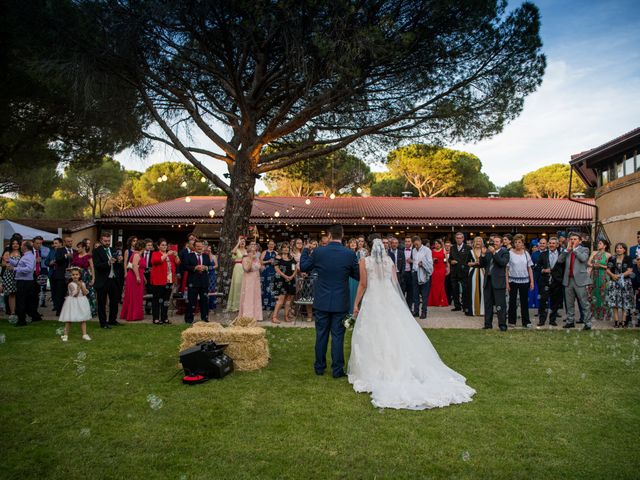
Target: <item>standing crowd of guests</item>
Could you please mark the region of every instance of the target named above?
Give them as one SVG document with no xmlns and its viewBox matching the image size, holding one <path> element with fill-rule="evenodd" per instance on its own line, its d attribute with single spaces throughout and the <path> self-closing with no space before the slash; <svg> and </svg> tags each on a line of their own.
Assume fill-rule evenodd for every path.
<svg viewBox="0 0 640 480">
<path fill-rule="evenodd" d="M 565 329 L 581 322 L 589 330 L 593 319 L 612 322 L 615 328 L 632 326 L 632 312 L 640 310 L 640 231 L 637 244 L 629 248 L 619 241 L 611 250 L 607 241 L 601 238 L 592 252 L 589 239 L 575 233 L 558 232 L 557 237 L 534 239 L 527 248 L 523 234 L 491 234 L 487 240 L 479 236 L 469 238 L 459 231 L 452 239 L 424 239 L 418 236 L 404 238 L 403 242 L 392 236 L 381 239 L 394 265 L 399 283 L 409 307 L 416 317 L 426 320 L 429 306 L 450 306 L 468 316 L 484 316 L 484 328 L 492 328 L 494 314 L 502 331 L 517 324 L 518 311 L 522 326 L 532 328 L 529 308 L 537 308 L 537 325 L 558 325 L 560 309 L 566 312 Z M 19 326 L 42 319 L 37 308 L 45 306 L 47 285 L 51 288 L 52 308 L 62 321 L 64 305 L 69 298 L 81 296 L 91 317 L 97 316 L 101 327 L 107 329 L 122 324 L 117 320 L 138 321 L 150 314 L 154 324 L 169 323 L 169 306 L 174 296 L 184 299 L 184 321 L 192 324 L 197 313 L 204 322 L 217 305 L 218 259 L 210 245 L 191 234 L 182 249 L 164 240 L 129 238 L 124 245 L 111 246 L 111 235 L 103 235 L 93 246 L 88 239 L 74 244 L 72 237 L 55 238 L 51 248 L 45 247 L 41 236 L 27 242 L 15 234 L 3 252 L 0 275 L 2 293 L 10 320 Z M 240 236 L 232 251 L 233 263 L 225 311 L 262 321 L 265 311 L 271 322 L 276 323 L 292 321 L 296 311 L 312 321 L 311 299 L 314 274 L 301 272 L 300 261 L 304 249 L 313 250 L 328 243 L 328 236 L 322 236 L 319 242 L 297 238 L 277 244 L 271 239 L 262 247 L 254 241 Z M 345 244 L 359 259 L 369 254 L 364 235 L 347 239 Z M 350 288 L 353 301 L 357 290 L 357 281 L 351 279 Z"/>
</svg>

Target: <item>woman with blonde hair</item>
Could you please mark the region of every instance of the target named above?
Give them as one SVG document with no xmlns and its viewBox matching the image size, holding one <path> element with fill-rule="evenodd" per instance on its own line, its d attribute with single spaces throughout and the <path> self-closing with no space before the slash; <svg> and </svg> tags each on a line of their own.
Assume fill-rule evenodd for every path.
<svg viewBox="0 0 640 480">
<path fill-rule="evenodd" d="M 486 251 L 482 237 L 476 236 L 473 241 L 472 246 L 467 257 L 467 266 L 469 267 L 467 284 L 469 295 L 469 311 L 465 313 L 470 316 L 484 316 L 484 302 L 483 289 L 484 285 L 485 269 L 481 266 L 480 261 L 482 256 Z"/>
<path fill-rule="evenodd" d="M 528 305 L 528 290 L 534 290 L 534 284 L 532 267 L 533 263 L 530 255 L 524 247 L 524 236 L 521 234 L 516 234 L 513 238 L 513 247 L 509 252 L 510 258 L 507 268 L 507 291 L 509 294 L 508 323 L 513 326 L 516 324 L 517 312 L 517 297 L 520 297 L 521 316 L 523 327 L 531 328 Z"/>
</svg>

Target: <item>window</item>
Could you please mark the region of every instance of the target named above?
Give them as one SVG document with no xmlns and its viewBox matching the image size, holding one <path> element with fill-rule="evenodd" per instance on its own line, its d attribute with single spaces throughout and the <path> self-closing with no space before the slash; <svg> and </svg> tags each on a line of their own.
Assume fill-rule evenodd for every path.
<svg viewBox="0 0 640 480">
<path fill-rule="evenodd" d="M 636 150 L 635 153 L 635 170 L 636 172 L 640 172 L 640 150 Z"/>
<path fill-rule="evenodd" d="M 633 153 L 630 153 L 626 155 L 626 159 L 624 161 L 624 165 L 625 175 L 629 175 L 633 173 L 634 171 L 634 157 Z"/>
<path fill-rule="evenodd" d="M 616 175 L 615 163 L 614 165 L 613 163 L 609 165 L 608 173 L 609 179 L 609 181 L 613 181 L 617 178 Z"/>
<path fill-rule="evenodd" d="M 620 160 L 616 162 L 616 178 L 622 178 L 624 175 L 624 164 L 622 160 Z"/>
<path fill-rule="evenodd" d="M 605 169 L 600 171 L 600 184 L 601 186 L 607 184 L 609 181 L 609 177 L 608 173 L 609 173 L 607 169 Z"/>
</svg>

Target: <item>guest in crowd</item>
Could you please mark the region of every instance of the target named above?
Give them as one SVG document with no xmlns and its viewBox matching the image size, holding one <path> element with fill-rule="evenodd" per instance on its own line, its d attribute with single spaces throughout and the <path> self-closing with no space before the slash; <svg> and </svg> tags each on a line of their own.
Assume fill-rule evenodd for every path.
<svg viewBox="0 0 640 480">
<path fill-rule="evenodd" d="M 62 240 L 59 238 L 54 238 L 52 245 L 46 258 L 44 261 L 47 267 L 47 274 L 50 287 L 51 297 L 53 308 L 55 311 L 56 292 L 55 290 L 56 284 L 54 281 L 55 263 L 56 250 L 62 246 Z"/>
<path fill-rule="evenodd" d="M 65 323 L 64 332 L 60 339 L 64 342 L 67 342 L 72 322 L 81 324 L 82 340 L 90 341 L 91 337 L 88 335 L 86 322 L 92 319 L 91 308 L 87 296 L 88 290 L 81 277 L 83 272 L 78 268 L 72 267 L 70 271 L 71 276 L 71 280 L 68 285 L 67 293 L 59 319 L 59 321 Z M 82 241 L 85 251 L 88 245 Z"/>
<path fill-rule="evenodd" d="M 464 313 L 468 316 L 484 316 L 484 297 L 483 293 L 485 270 L 481 265 L 481 258 L 485 247 L 482 237 L 475 237 L 472 243 L 472 247 L 469 251 L 467 258 L 466 264 L 468 268 L 468 281 L 466 286 L 468 294 L 468 310 Z"/>
<path fill-rule="evenodd" d="M 117 241 L 113 249 L 111 250 L 116 260 L 113 266 L 116 280 L 117 288 L 117 294 L 118 302 L 121 303 L 122 301 L 124 287 L 125 269 L 124 259 L 123 242 L 121 241 Z M 99 240 L 97 248 L 103 247 Z"/>
<path fill-rule="evenodd" d="M 16 238 L 12 238 L 9 244 L 9 248 L 4 251 L 2 259 L 2 281 L 3 293 L 7 300 L 6 305 L 8 305 L 10 313 L 9 319 L 12 323 L 17 320 L 16 309 L 16 300 L 17 288 L 15 268 L 12 262 L 16 262 L 22 257 L 21 245 L 21 241 Z"/>
<path fill-rule="evenodd" d="M 386 237 L 385 237 L 381 239 L 383 246 L 384 250 L 387 251 L 388 251 L 389 247 L 389 239 Z"/>
<path fill-rule="evenodd" d="M 359 262 L 361 258 L 365 258 L 368 254 L 368 251 L 366 241 L 364 237 L 365 236 L 359 236 L 357 239 L 357 246 L 356 255 Z"/>
<path fill-rule="evenodd" d="M 449 305 L 446 293 L 445 282 L 447 268 L 443 243 L 442 239 L 435 239 L 433 245 L 433 249 L 431 250 L 433 263 L 433 273 L 431 277 L 431 284 L 428 299 L 428 306 L 447 306 Z"/>
<path fill-rule="evenodd" d="M 209 280 L 208 273 L 210 265 L 210 260 L 209 256 L 204 254 L 204 246 L 202 241 L 196 240 L 194 243 L 194 251 L 190 253 L 184 266 L 187 273 L 187 282 L 188 302 L 185 317 L 185 323 L 193 323 L 196 305 L 200 306 L 200 315 L 201 321 L 208 322 L 208 296 Z"/>
<path fill-rule="evenodd" d="M 144 240 L 138 240 L 134 245 L 131 253 L 128 258 L 127 271 L 125 280 L 124 295 L 120 317 L 121 320 L 131 321 L 139 321 L 144 319 L 144 306 L 145 282 L 144 273 L 146 266 L 145 260 L 142 255 L 146 245 Z"/>
<path fill-rule="evenodd" d="M 558 262 L 559 255 L 558 246 L 558 239 L 555 237 L 551 237 L 548 243 L 548 247 L 541 253 L 537 262 L 538 271 L 540 272 L 538 289 L 540 293 L 539 310 L 539 319 L 538 326 L 544 326 L 547 320 L 547 313 L 550 303 L 549 325 L 553 326 L 557 326 L 558 311 L 562 306 L 563 298 L 563 289 L 562 285 L 564 269 L 562 263 Z"/>
<path fill-rule="evenodd" d="M 121 324 L 117 322 L 118 308 L 120 298 L 119 293 L 120 289 L 116 275 L 116 266 L 118 262 L 122 263 L 123 257 L 115 257 L 110 247 L 111 239 L 111 235 L 103 233 L 100 238 L 101 247 L 95 249 L 92 253 L 95 275 L 94 287 L 96 291 L 97 297 L 98 317 L 101 328 L 107 329 Z M 107 299 L 109 303 L 109 313 L 108 320 L 106 311 L 107 305 Z"/>
<path fill-rule="evenodd" d="M 621 242 L 615 244 L 614 255 L 608 260 L 607 269 L 607 274 L 610 278 L 607 291 L 606 300 L 608 306 L 611 310 L 614 323 L 614 328 L 625 327 L 625 312 L 633 308 L 633 290 L 631 281 L 631 277 L 633 270 L 633 264 L 630 256 L 627 255 L 627 245 Z"/>
<path fill-rule="evenodd" d="M 239 317 L 246 317 L 255 319 L 257 321 L 263 321 L 263 314 L 260 279 L 260 272 L 261 264 L 260 259 L 256 251 L 256 242 L 250 241 L 247 247 L 247 254 L 243 259 L 242 264 L 244 271 L 241 290 L 239 312 Z"/>
<path fill-rule="evenodd" d="M 177 267 L 180 263 L 177 252 L 168 248 L 168 244 L 165 239 L 159 238 L 157 245 L 157 250 L 152 253 L 150 262 L 152 266 L 150 277 L 151 290 L 153 295 L 152 306 L 152 318 L 154 324 L 163 324 L 170 323 L 168 316 L 168 309 L 170 302 L 173 286 L 177 279 L 176 275 Z"/>
<path fill-rule="evenodd" d="M 493 323 L 494 305 L 497 316 L 499 328 L 502 332 L 507 330 L 506 314 L 506 294 L 507 284 L 506 269 L 510 258 L 509 251 L 502 244 L 502 237 L 499 235 L 493 235 L 490 239 L 487 249 L 483 249 L 481 259 L 481 267 L 486 270 L 483 295 L 484 299 L 484 324 L 483 329 L 493 329 Z"/>
<path fill-rule="evenodd" d="M 558 261 L 564 264 L 564 273 L 563 282 L 567 313 L 567 317 L 566 322 L 563 328 L 575 328 L 575 301 L 577 300 L 581 306 L 584 316 L 584 330 L 589 330 L 592 328 L 591 319 L 591 312 L 589 305 L 587 287 L 591 284 L 591 280 L 588 270 L 589 250 L 582 245 L 580 236 L 576 233 L 570 233 L 566 250 L 560 254 Z"/>
<path fill-rule="evenodd" d="M 67 290 L 67 285 L 70 275 L 69 269 L 73 260 L 74 252 L 72 247 L 73 243 L 72 237 L 65 237 L 63 241 L 63 247 L 56 249 L 55 264 L 54 281 L 56 284 L 55 290 L 56 294 L 56 298 L 54 300 L 54 307 L 57 314 L 59 317 Z"/>
<path fill-rule="evenodd" d="M 240 294 L 241 292 L 242 278 L 244 274 L 244 270 L 242 266 L 242 260 L 247 253 L 245 246 L 247 245 L 244 236 L 240 236 L 236 244 L 231 253 L 234 263 L 231 279 L 231 284 L 227 301 L 227 306 L 225 311 L 230 312 L 236 312 L 239 310 Z"/>
<path fill-rule="evenodd" d="M 453 311 L 468 311 L 466 285 L 468 275 L 466 266 L 469 249 L 464 240 L 464 235 L 461 231 L 455 234 L 455 245 L 452 246 L 449 257 L 450 271 L 450 280 L 452 284 L 452 290 L 454 306 Z"/>
<path fill-rule="evenodd" d="M 92 256 L 87 249 L 87 243 L 83 241 L 76 244 L 77 249 L 73 254 L 73 258 L 70 265 L 77 268 L 81 274 L 81 280 L 87 290 L 86 297 L 90 306 L 92 316 L 97 316 L 97 305 L 95 293 L 93 286 L 95 277 L 95 273 Z"/>
<path fill-rule="evenodd" d="M 274 295 L 274 290 L 275 270 L 274 265 L 277 254 L 275 251 L 275 243 L 272 239 L 267 242 L 267 248 L 261 253 L 260 260 L 263 268 L 261 274 L 261 281 L 262 295 L 263 309 L 271 313 L 274 310 L 276 301 L 276 295 Z"/>
<path fill-rule="evenodd" d="M 630 248 L 630 254 L 631 260 L 633 264 L 633 274 L 632 284 L 635 296 L 635 309 L 638 315 L 636 321 L 636 326 L 640 328 L 640 230 L 637 233 L 637 244 Z"/>
<path fill-rule="evenodd" d="M 16 326 L 27 326 L 26 316 L 30 317 L 33 322 L 43 320 L 38 311 L 38 287 L 34 277 L 36 261 L 35 255 L 33 251 L 33 243 L 30 241 L 24 241 L 21 247 L 22 257 L 9 256 L 9 264 L 12 268 L 14 275 L 16 286 L 16 292 L 15 309 L 17 317 L 17 321 Z"/>
<path fill-rule="evenodd" d="M 358 281 L 352 278 L 349 278 L 349 288 L 350 292 L 349 309 L 349 314 L 353 314 L 353 307 L 357 290 L 359 283 Z M 347 247 L 357 255 L 358 247 L 358 240 L 355 238 L 350 238 L 347 243 Z"/>
<path fill-rule="evenodd" d="M 608 252 L 609 248 L 608 242 L 604 239 L 600 239 L 597 244 L 597 250 L 592 253 L 589 259 L 589 264 L 591 268 L 591 274 L 592 284 L 588 287 L 588 291 L 590 298 L 590 302 L 592 314 L 595 320 L 606 320 L 608 309 L 606 302 L 607 287 L 608 281 L 607 269 L 609 260 L 611 256 Z"/>
<path fill-rule="evenodd" d="M 209 273 L 208 271 L 209 281 L 209 293 L 208 297 L 209 311 L 215 311 L 217 307 L 217 298 L 215 294 L 217 293 L 217 272 L 218 264 L 217 255 L 214 253 L 212 244 L 206 244 L 204 250 L 205 255 L 208 255 L 210 260 Z"/>
<path fill-rule="evenodd" d="M 561 254 L 562 253 L 567 250 L 567 235 L 565 231 L 559 231 L 557 232 L 558 244 L 558 250 Z"/>
<path fill-rule="evenodd" d="M 530 244 L 531 245 L 530 252 L 531 259 L 533 263 L 532 267 L 534 283 L 534 289 L 528 292 L 528 305 L 529 309 L 539 309 L 539 290 L 538 286 L 540 274 L 536 267 L 539 258 L 541 253 L 547 249 L 547 242 L 545 238 L 541 238 L 539 239 L 533 239 Z"/>
<path fill-rule="evenodd" d="M 126 249 L 124 253 L 124 260 L 125 270 L 127 267 L 131 262 L 132 257 L 135 249 L 135 246 L 138 241 L 137 236 L 130 236 L 127 240 L 125 246 Z"/>
<path fill-rule="evenodd" d="M 431 277 L 433 273 L 433 264 L 432 253 L 430 249 L 422 244 L 422 239 L 418 236 L 412 237 L 413 247 L 411 259 L 412 269 L 412 275 L 413 301 L 412 312 L 415 317 L 422 319 L 426 319 L 429 293 L 431 285 Z"/>
<path fill-rule="evenodd" d="M 445 287 L 447 298 L 448 304 L 451 305 L 453 298 L 451 276 L 451 266 L 449 260 L 450 253 L 452 244 L 450 240 L 446 240 L 444 244 L 445 256 L 446 268 L 445 283 Z"/>
<path fill-rule="evenodd" d="M 44 240 L 42 236 L 36 236 L 33 238 L 34 252 L 36 259 L 36 269 L 35 273 L 38 291 L 39 307 L 46 307 L 46 297 L 48 274 L 48 265 L 46 261 L 50 251 L 51 250 L 43 245 Z"/>
<path fill-rule="evenodd" d="M 403 282 L 405 289 L 405 295 L 408 307 L 413 311 L 413 288 L 412 263 L 413 242 L 411 237 L 405 237 L 403 250 L 405 261 L 404 269 L 402 274 L 403 278 Z"/>
<path fill-rule="evenodd" d="M 145 297 L 144 306 L 145 314 L 150 315 L 152 312 L 152 294 L 150 281 L 151 267 L 151 257 L 154 250 L 154 244 L 153 240 L 149 238 L 144 238 L 145 245 L 145 249 L 140 253 L 145 262 L 144 276 L 145 280 Z"/>
<path fill-rule="evenodd" d="M 320 240 L 320 246 L 327 246 L 329 243 L 329 236 L 325 234 L 322 234 Z"/>
<path fill-rule="evenodd" d="M 284 316 L 284 320 L 288 322 L 292 321 L 291 314 L 291 304 L 295 295 L 295 280 L 297 268 L 296 261 L 291 257 L 289 245 L 284 242 L 281 245 L 279 254 L 276 258 L 275 266 L 276 276 L 276 290 L 279 296 L 271 319 L 272 323 L 279 324 L 278 316 L 279 312 L 283 305 L 285 310 Z"/>
<path fill-rule="evenodd" d="M 291 252 L 291 256 L 297 264 L 295 265 L 300 265 L 300 262 L 304 246 L 303 242 L 301 238 L 295 238 L 292 242 L 293 246 Z M 308 274 L 303 272 L 298 268 L 296 271 L 296 295 L 300 295 L 300 291 L 303 289 L 304 283 L 308 277 Z M 307 322 L 313 322 L 312 311 L 312 307 L 310 304 L 305 306 L 307 313 Z"/>
<path fill-rule="evenodd" d="M 510 234 L 504 234 L 502 238 L 502 243 L 505 248 L 509 250 L 513 248 L 512 242 L 514 237 Z"/>
<path fill-rule="evenodd" d="M 195 235 L 190 234 L 184 247 L 184 248 L 179 251 L 179 258 L 181 262 L 178 266 L 177 275 L 179 282 L 179 291 L 184 294 L 184 298 L 187 299 L 187 281 L 188 273 L 185 269 L 187 262 L 188 258 L 195 248 L 194 244 L 197 239 Z"/>
<path fill-rule="evenodd" d="M 508 320 L 510 325 L 515 326 L 517 317 L 517 300 L 519 296 L 522 323 L 523 327 L 531 328 L 531 324 L 529 316 L 528 301 L 528 291 L 534 289 L 533 273 L 532 268 L 533 264 L 530 255 L 524 248 L 524 236 L 521 234 L 516 234 L 513 238 L 513 247 L 510 251 L 510 257 L 507 270 L 509 301 Z"/>
<path fill-rule="evenodd" d="M 311 240 L 309 243 L 309 251 L 312 252 L 316 249 L 319 245 L 317 240 Z"/>
<path fill-rule="evenodd" d="M 397 279 L 402 291 L 406 295 L 405 279 L 403 275 L 406 263 L 404 249 L 399 248 L 399 240 L 393 236 L 389 238 L 389 245 L 388 254 L 395 266 Z M 352 309 L 355 298 L 355 294 L 350 304 Z M 356 285 L 356 293 L 357 291 L 358 282 L 354 280 Z M 352 280 L 350 277 L 350 286 Z"/>
</svg>

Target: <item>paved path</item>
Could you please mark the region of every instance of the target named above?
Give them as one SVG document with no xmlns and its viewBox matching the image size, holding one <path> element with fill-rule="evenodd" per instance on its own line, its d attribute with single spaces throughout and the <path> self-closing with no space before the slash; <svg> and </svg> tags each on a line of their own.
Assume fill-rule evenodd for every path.
<svg viewBox="0 0 640 480">
<path fill-rule="evenodd" d="M 418 320 L 421 325 L 426 328 L 479 329 L 483 326 L 483 317 L 469 317 L 457 312 L 451 311 L 451 307 L 429 307 L 428 320 Z M 265 313 L 264 317 L 266 321 L 260 322 L 260 326 L 280 328 L 310 328 L 314 327 L 314 322 L 307 322 L 305 318 L 301 316 L 297 318 L 295 322 L 282 322 L 283 312 L 280 313 L 281 324 L 277 325 L 272 324 L 269 320 L 270 316 Z M 224 313 L 219 308 L 216 312 L 210 313 L 209 317 L 210 321 L 215 321 L 225 325 L 230 323 L 235 318 L 236 314 Z M 57 318 L 50 308 L 41 308 L 40 312 L 46 320 L 57 320 Z M 594 328 L 599 329 L 604 329 L 613 328 L 612 322 L 596 322 L 594 324 Z M 181 324 L 185 322 L 183 316 L 171 315 L 170 319 L 172 323 Z M 536 309 L 530 309 L 530 317 L 534 325 L 537 324 Z M 559 321 L 560 326 L 556 327 L 545 326 L 540 329 L 562 329 L 563 322 Z M 142 323 L 151 323 L 151 316 L 146 316 Z M 497 329 L 497 318 L 494 317 L 494 328 Z M 521 328 L 520 319 L 518 319 L 518 328 Z M 577 328 L 582 328 L 578 324 Z"/>
</svg>

